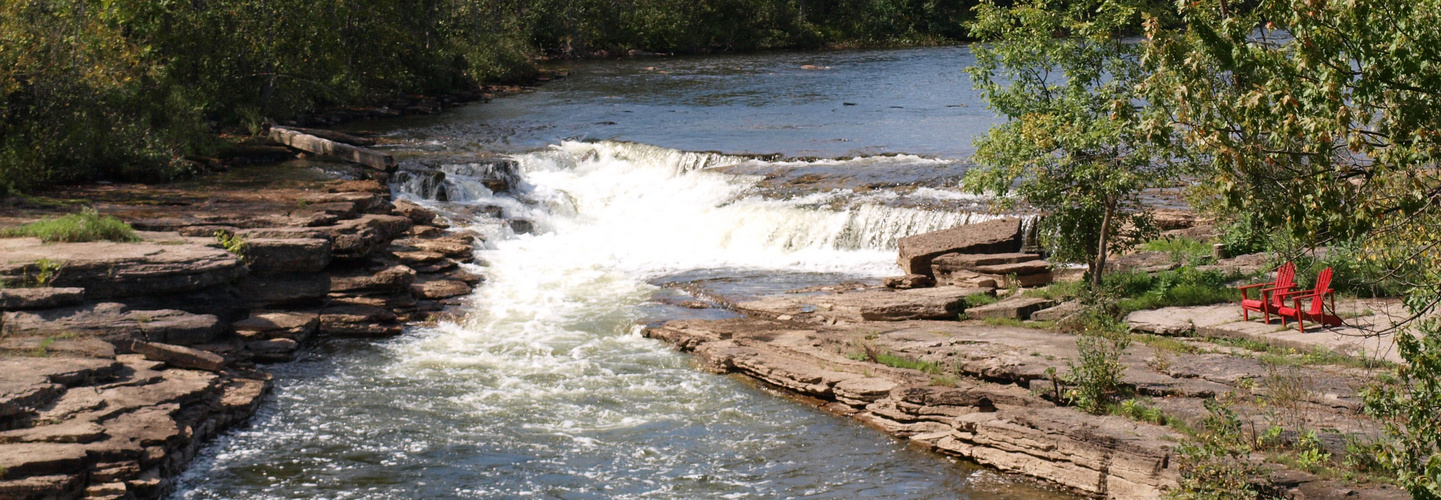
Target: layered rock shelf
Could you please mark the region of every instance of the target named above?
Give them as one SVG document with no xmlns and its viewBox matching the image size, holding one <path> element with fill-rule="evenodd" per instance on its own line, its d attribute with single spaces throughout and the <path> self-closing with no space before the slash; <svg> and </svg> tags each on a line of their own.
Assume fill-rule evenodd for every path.
<svg viewBox="0 0 1441 500">
<path fill-rule="evenodd" d="M 252 415 L 272 382 L 260 363 L 288 361 L 317 336 L 380 338 L 401 334 L 407 322 L 432 320 L 450 313 L 483 280 L 473 255 L 479 235 L 447 230 L 447 223 L 420 205 L 391 198 L 389 188 L 374 180 L 305 180 L 236 187 L 211 179 L 206 186 L 99 188 L 82 195 L 95 200 L 101 211 L 122 218 L 140 230 L 138 242 L 43 243 L 33 238 L 0 239 L 0 322 L 0 498 L 160 498 L 172 490 L 172 479 L 189 464 L 202 442 Z M 21 222 L 47 215 L 39 209 L 9 222 Z"/>
<path fill-rule="evenodd" d="M 967 307 L 967 296 L 998 294 L 995 282 L 983 287 L 955 286 L 952 274 L 963 271 L 1018 275 L 1023 268 L 1049 274 L 1050 266 L 1034 254 L 1017 253 L 1019 224 L 1013 219 L 985 223 L 902 240 L 900 265 L 912 274 L 885 280 L 885 288 L 841 285 L 816 287 L 736 301 L 693 290 L 744 317 L 715 320 L 677 320 L 647 327 L 643 333 L 694 354 L 709 372 L 743 374 L 835 413 L 849 416 L 920 447 L 1054 484 L 1089 497 L 1116 499 L 1160 499 L 1179 487 L 1183 457 L 1179 446 L 1191 437 L 1172 426 L 1115 415 L 1093 415 L 1067 405 L 1065 376 L 1080 357 L 1075 334 L 1050 329 L 1010 326 L 1026 320 L 1061 321 L 1079 311 L 1081 306 L 1015 294 L 985 305 Z M 1363 403 L 1359 391 L 1376 372 L 1343 364 L 1276 363 L 1259 359 L 1244 349 L 1203 340 L 1178 338 L 1156 343 L 1133 343 L 1120 358 L 1123 392 L 1148 400 L 1146 404 L 1183 428 L 1202 429 L 1208 414 L 1204 401 L 1224 397 L 1245 427 L 1266 429 L 1283 404 L 1292 423 L 1322 430 L 1321 445 L 1327 453 L 1344 456 L 1347 436 L 1378 436 L 1378 425 L 1359 413 Z M 1405 493 L 1388 485 L 1360 488 L 1273 463 L 1258 487 L 1284 498 L 1405 499 Z M 947 272 L 935 275 L 916 273 L 925 266 Z"/>
</svg>

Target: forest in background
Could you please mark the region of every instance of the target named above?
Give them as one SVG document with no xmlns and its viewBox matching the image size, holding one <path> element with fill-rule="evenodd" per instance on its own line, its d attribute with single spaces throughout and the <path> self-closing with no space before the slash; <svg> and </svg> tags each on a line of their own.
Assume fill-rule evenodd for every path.
<svg viewBox="0 0 1441 500">
<path fill-rule="evenodd" d="M 397 95 L 438 94 L 488 83 L 516 83 L 534 76 L 537 58 L 622 54 L 629 50 L 674 53 L 947 43 L 961 39 L 975 0 L 421 0 L 191 0 L 6 0 L 0 3 L 0 192 L 25 190 L 49 184 L 100 179 L 164 181 L 187 172 L 186 156 L 208 154 L 216 146 L 215 132 L 226 129 L 257 130 L 267 121 L 283 121 L 325 106 L 363 103 Z"/>
</svg>

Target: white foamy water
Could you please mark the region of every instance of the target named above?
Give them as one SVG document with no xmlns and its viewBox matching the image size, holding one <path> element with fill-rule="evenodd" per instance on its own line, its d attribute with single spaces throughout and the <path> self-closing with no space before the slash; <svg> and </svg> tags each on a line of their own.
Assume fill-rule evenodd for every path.
<svg viewBox="0 0 1441 500">
<path fill-rule="evenodd" d="M 711 276 L 771 275 L 781 285 L 803 281 L 804 273 L 837 273 L 866 279 L 894 272 L 894 238 L 985 217 L 867 204 L 836 210 L 817 207 L 812 199 L 770 200 L 750 192 L 757 179 L 709 172 L 737 158 L 622 143 L 570 143 L 518 157 L 525 181 L 514 198 L 471 185 L 442 210 L 468 204 L 498 205 L 535 223 L 537 234 L 515 235 L 495 223 L 477 226 L 491 236 L 479 256 L 490 263 L 462 321 L 418 329 L 389 342 L 330 341 L 301 361 L 276 367 L 279 388 L 253 426 L 221 438 L 183 479 L 178 498 L 794 498 L 1043 498 L 1055 495 L 971 466 L 917 451 L 850 420 L 825 414 L 734 378 L 703 373 L 665 344 L 640 337 L 637 320 L 656 319 L 654 280 L 703 270 Z"/>
</svg>

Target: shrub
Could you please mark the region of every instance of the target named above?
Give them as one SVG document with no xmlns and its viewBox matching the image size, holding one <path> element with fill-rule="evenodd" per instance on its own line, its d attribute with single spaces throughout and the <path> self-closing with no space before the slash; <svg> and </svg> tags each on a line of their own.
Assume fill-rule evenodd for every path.
<svg viewBox="0 0 1441 500">
<path fill-rule="evenodd" d="M 1441 420 L 1435 417 L 1436 408 L 1441 408 L 1441 350 L 1441 321 L 1433 318 L 1421 322 L 1417 336 L 1406 330 L 1396 335 L 1400 353 L 1406 363 L 1396 368 L 1394 383 L 1377 385 L 1364 392 L 1366 412 L 1383 423 L 1390 439 L 1379 443 L 1378 462 L 1394 475 L 1398 484 L 1408 490 L 1414 499 L 1423 500 L 1441 499 Z"/>
<path fill-rule="evenodd" d="M 1234 412 L 1216 400 L 1208 400 L 1204 403 L 1208 413 L 1201 430 L 1195 437 L 1180 444 L 1179 449 L 1181 479 L 1178 489 L 1167 496 L 1173 500 L 1250 500 L 1258 498 L 1259 494 L 1251 483 L 1251 478 L 1260 475 L 1261 471 L 1258 466 L 1249 461 L 1250 445 L 1242 430 L 1241 422 Z"/>
<path fill-rule="evenodd" d="M 0 237 L 36 237 L 45 242 L 85 242 L 102 240 L 120 242 L 132 242 L 140 239 L 129 225 L 114 217 L 101 215 L 93 209 L 87 208 L 80 212 L 56 218 L 45 219 L 20 226 L 0 230 Z"/>
<path fill-rule="evenodd" d="M 1120 381 L 1124 366 L 1118 361 L 1131 342 L 1130 334 L 1124 326 L 1107 316 L 1093 314 L 1077 336 L 1078 362 L 1069 363 L 1070 372 L 1065 381 L 1074 387 L 1067 393 L 1067 399 L 1081 409 L 1093 414 L 1105 414 L 1121 387 Z"/>
</svg>

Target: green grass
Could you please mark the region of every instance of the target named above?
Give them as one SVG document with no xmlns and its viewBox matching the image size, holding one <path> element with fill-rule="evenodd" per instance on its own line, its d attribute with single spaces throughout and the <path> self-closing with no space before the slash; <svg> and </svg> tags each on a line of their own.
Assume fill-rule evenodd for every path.
<svg viewBox="0 0 1441 500">
<path fill-rule="evenodd" d="M 1110 273 L 1103 277 L 1102 286 L 1106 293 L 1116 299 L 1120 315 L 1140 310 L 1155 309 L 1164 307 L 1208 305 L 1238 300 L 1239 295 L 1230 284 L 1243 276 L 1213 271 L 1202 271 L 1190 266 L 1151 274 L 1139 271 Z M 1086 282 L 1063 282 L 1024 291 L 1025 296 L 1061 301 L 1076 299 L 1086 293 Z"/>
<path fill-rule="evenodd" d="M 934 362 L 914 360 L 888 353 L 880 353 L 875 356 L 875 362 L 888 366 L 899 368 L 916 370 L 935 375 L 938 375 L 942 373 L 940 365 Z"/>
<path fill-rule="evenodd" d="M 1169 337 L 1149 334 L 1133 333 L 1134 338 L 1142 343 L 1155 349 L 1178 353 L 1191 354 L 1198 352 L 1198 348 L 1191 344 Z"/>
<path fill-rule="evenodd" d="M 1182 262 L 1188 265 L 1198 265 L 1212 260 L 1212 248 L 1211 244 L 1188 238 L 1180 237 L 1171 237 L 1169 238 L 1161 238 L 1149 241 L 1140 245 L 1138 249 L 1142 251 L 1149 251 L 1169 253 L 1173 261 Z"/>
<path fill-rule="evenodd" d="M 69 214 L 61 217 L 44 219 L 20 226 L 0 230 L 0 237 L 36 237 L 47 243 L 58 242 L 80 242 L 101 241 L 132 242 L 140 239 L 129 225 L 114 217 L 101 215 L 93 209 L 87 208 L 78 213 Z"/>
<path fill-rule="evenodd" d="M 978 307 L 993 304 L 1000 300 L 995 295 L 981 293 L 983 294 L 974 294 L 965 297 L 965 307 L 967 308 Z"/>
</svg>

